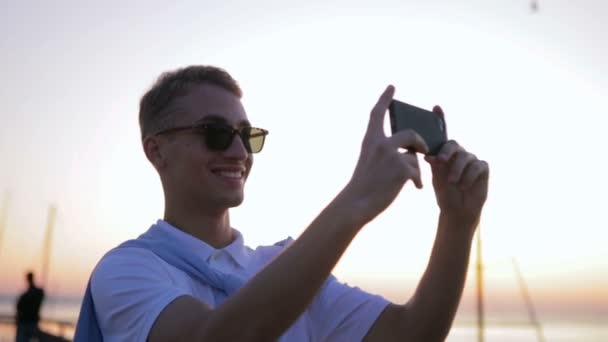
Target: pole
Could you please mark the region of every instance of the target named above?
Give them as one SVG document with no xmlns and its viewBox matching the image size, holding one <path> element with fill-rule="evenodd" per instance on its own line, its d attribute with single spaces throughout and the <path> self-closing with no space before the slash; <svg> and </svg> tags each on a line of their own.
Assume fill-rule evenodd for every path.
<svg viewBox="0 0 608 342">
<path fill-rule="evenodd" d="M 9 196 L 8 192 L 6 192 L 4 198 L 2 206 L 0 210 L 0 250 L 1 250 L 3 238 L 4 233 L 6 225 L 7 215 L 9 200 Z"/>
<path fill-rule="evenodd" d="M 50 256 L 52 245 L 52 239 L 53 233 L 56 214 L 56 209 L 52 204 L 49 208 L 47 222 L 46 230 L 43 248 L 42 261 L 42 267 L 41 280 L 43 285 L 47 285 L 48 272 L 49 268 Z"/>
<path fill-rule="evenodd" d="M 478 226 L 477 233 L 477 255 L 476 270 L 477 292 L 477 316 L 478 338 L 478 342 L 484 342 L 485 338 L 484 333 L 484 308 L 483 297 L 484 291 L 483 270 L 482 249 L 481 234 L 481 230 Z"/>
<path fill-rule="evenodd" d="M 515 258 L 512 258 L 513 267 L 516 274 L 522 295 L 524 299 L 529 316 L 531 323 L 536 329 L 537 337 L 539 342 L 545 342 L 544 334 L 543 333 L 542 328 L 538 320 L 533 303 L 524 279 L 517 262 Z"/>
</svg>

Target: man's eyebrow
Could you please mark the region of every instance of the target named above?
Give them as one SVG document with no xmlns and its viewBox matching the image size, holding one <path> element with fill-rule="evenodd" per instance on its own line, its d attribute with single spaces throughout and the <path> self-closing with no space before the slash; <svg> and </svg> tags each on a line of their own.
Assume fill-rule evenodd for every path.
<svg viewBox="0 0 608 342">
<path fill-rule="evenodd" d="M 218 123 L 229 124 L 229 123 L 224 116 L 219 115 L 215 114 L 209 114 L 196 121 L 196 123 L 214 122 Z M 249 121 L 247 120 L 243 120 L 237 123 L 237 127 L 250 127 L 251 125 Z"/>
<path fill-rule="evenodd" d="M 227 121 L 223 116 L 214 114 L 209 114 L 196 121 L 196 123 L 213 122 L 227 123 Z"/>
</svg>

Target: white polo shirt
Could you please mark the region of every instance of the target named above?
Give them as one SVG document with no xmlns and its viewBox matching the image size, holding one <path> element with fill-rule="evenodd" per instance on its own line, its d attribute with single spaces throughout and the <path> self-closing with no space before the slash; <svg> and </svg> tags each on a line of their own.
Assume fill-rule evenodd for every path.
<svg viewBox="0 0 608 342">
<path fill-rule="evenodd" d="M 161 311 L 176 298 L 185 295 L 193 296 L 214 308 L 220 292 L 204 283 L 191 278 L 184 272 L 165 262 L 149 250 L 132 247 L 114 249 L 102 259 L 92 274 L 91 289 L 99 324 L 105 341 L 146 341 L 151 328 Z M 389 302 L 380 296 L 368 294 L 360 289 L 339 282 L 331 276 L 307 309 L 278 341 L 284 342 L 325 341 L 361 341 L 377 318 Z M 270 246 L 262 246 L 253 250 L 245 245 L 241 234 L 235 230 L 237 237 L 231 244 L 221 249 L 215 249 L 209 245 L 159 219 L 156 225 L 165 231 L 183 247 L 200 251 L 203 260 L 207 260 L 209 265 L 225 273 L 233 273 L 249 279 L 271 261 L 284 247 L 281 243 Z M 272 309 L 272 303 L 268 303 L 268 308 Z"/>
</svg>

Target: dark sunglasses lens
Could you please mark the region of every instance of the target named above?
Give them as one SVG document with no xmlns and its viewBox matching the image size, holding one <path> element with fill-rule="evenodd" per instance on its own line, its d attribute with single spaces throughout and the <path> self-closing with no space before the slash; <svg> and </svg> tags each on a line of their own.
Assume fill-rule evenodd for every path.
<svg viewBox="0 0 608 342">
<path fill-rule="evenodd" d="M 252 153 L 257 153 L 261 151 L 264 145 L 265 138 L 266 134 L 262 129 L 256 128 L 250 128 L 249 130 L 248 139 L 243 139 L 243 141 L 247 141 L 246 148 Z"/>
<path fill-rule="evenodd" d="M 227 149 L 230 145 L 232 141 L 234 136 L 230 127 L 219 125 L 207 125 L 205 131 L 205 137 L 206 143 L 209 148 L 213 150 L 223 150 Z"/>
</svg>

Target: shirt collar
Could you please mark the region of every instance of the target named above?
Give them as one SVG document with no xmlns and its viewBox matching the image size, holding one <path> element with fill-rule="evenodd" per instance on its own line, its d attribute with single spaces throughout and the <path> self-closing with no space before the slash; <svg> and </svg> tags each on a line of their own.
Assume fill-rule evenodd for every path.
<svg viewBox="0 0 608 342">
<path fill-rule="evenodd" d="M 248 265 L 249 257 L 249 251 L 248 247 L 244 245 L 244 239 L 241 233 L 237 230 L 233 228 L 233 231 L 235 235 L 235 239 L 232 243 L 222 249 L 229 254 L 240 266 L 244 268 Z"/>
<path fill-rule="evenodd" d="M 171 236 L 175 238 L 179 245 L 199 251 L 200 255 L 204 260 L 208 260 L 213 254 L 220 250 L 224 251 L 232 257 L 240 266 L 244 268 L 247 266 L 249 257 L 249 249 L 244 244 L 244 239 L 241 233 L 237 229 L 231 228 L 236 238 L 229 245 L 221 249 L 216 249 L 203 241 L 185 232 L 163 220 L 159 219 L 156 224 L 160 228 L 166 231 Z"/>
</svg>

